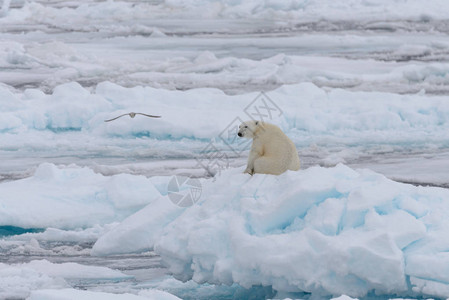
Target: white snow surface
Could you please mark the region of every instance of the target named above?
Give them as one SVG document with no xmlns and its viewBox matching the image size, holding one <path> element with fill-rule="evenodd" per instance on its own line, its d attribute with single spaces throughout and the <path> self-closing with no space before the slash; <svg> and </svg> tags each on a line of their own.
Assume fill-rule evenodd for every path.
<svg viewBox="0 0 449 300">
<path fill-rule="evenodd" d="M 116 294 L 101 292 L 85 291 L 73 289 L 61 289 L 55 290 L 48 289 L 44 290 L 33 291 L 30 296 L 26 300 L 89 300 L 93 299 L 98 300 L 147 300 L 151 299 L 156 300 L 179 300 L 180 298 L 162 291 L 156 290 L 143 290 L 137 295 L 127 293 L 123 294 Z"/>
<path fill-rule="evenodd" d="M 132 277 L 119 271 L 103 267 L 87 266 L 74 263 L 69 263 L 55 264 L 45 260 L 35 260 L 28 263 L 7 265 L 8 264 L 0 264 L 0 298 L 5 299 L 9 299 L 24 298 L 28 297 L 31 291 L 42 289 L 61 289 L 71 287 L 66 280 L 83 279 L 96 279 L 107 280 L 128 279 Z"/>
<path fill-rule="evenodd" d="M 0 225 L 8 225 L 26 228 L 42 228 L 53 227 L 61 229 L 72 229 L 92 227 L 120 221 L 155 200 L 160 194 L 147 178 L 140 176 L 134 176 L 126 174 L 115 175 L 111 177 L 106 177 L 100 174 L 96 174 L 89 168 L 70 167 L 66 169 L 57 167 L 53 164 L 45 163 L 39 166 L 33 176 L 16 181 L 6 182 L 0 185 Z"/>
<path fill-rule="evenodd" d="M 107 82 L 97 85 L 95 92 L 90 92 L 75 82 L 58 86 L 52 94 L 45 94 L 37 90 L 27 90 L 23 93 L 13 93 L 0 86 L 1 100 L 0 136 L 3 141 L 0 150 L 6 154 L 12 151 L 59 151 L 106 155 L 123 154 L 133 146 L 137 148 L 133 153 L 143 155 L 142 151 L 155 157 L 175 156 L 202 150 L 204 142 L 214 138 L 219 144 L 222 132 L 235 121 L 257 118 L 277 124 L 290 136 L 297 145 L 322 144 L 331 145 L 335 144 L 358 145 L 383 144 L 408 146 L 437 147 L 448 146 L 449 108 L 445 96 L 401 95 L 389 93 L 361 92 L 351 92 L 339 89 L 328 91 L 309 83 L 284 86 L 266 94 L 279 108 L 269 116 L 265 108 L 259 108 L 262 115 L 251 114 L 254 105 L 264 105 L 256 99 L 260 93 L 250 93 L 233 96 L 227 95 L 216 89 L 195 89 L 184 92 L 170 91 L 148 87 L 126 88 Z M 109 122 L 103 121 L 131 111 L 161 115 L 160 120 L 137 115 L 133 120 L 128 116 Z M 167 145 L 173 146 L 167 151 Z"/>
<path fill-rule="evenodd" d="M 226 0 L 222 1 L 208 0 L 197 0 L 193 1 L 179 0 L 167 0 L 165 1 L 151 1 L 139 3 L 132 3 L 124 1 L 91 1 L 78 5 L 72 4 L 61 8 L 45 6 L 37 2 L 26 3 L 21 9 L 7 9 L 6 4 L 3 12 L 5 22 L 12 20 L 40 21 L 44 20 L 58 26 L 63 26 L 64 22 L 77 24 L 82 28 L 89 26 L 97 26 L 104 19 L 111 18 L 115 21 L 129 21 L 135 19 L 139 20 L 151 14 L 155 18 L 173 17 L 180 18 L 194 18 L 199 16 L 209 18 L 221 18 L 225 17 L 238 18 L 264 18 L 269 17 L 274 18 L 315 20 L 319 17 L 325 20 L 362 20 L 366 19 L 382 21 L 391 20 L 418 20 L 445 19 L 444 8 L 448 7 L 445 0 L 429 0 L 425 6 L 419 0 L 397 1 L 392 2 L 387 0 L 375 1 L 368 1 L 352 0 L 336 3 L 323 0 L 286 0 L 276 1 L 252 0 L 248 1 L 238 0 Z M 347 14 L 349 10 L 357 11 L 359 15 Z"/>
<path fill-rule="evenodd" d="M 258 0 L 243 1 L 227 0 L 218 2 L 211 0 L 198 0 L 194 1 L 176 0 L 166 0 L 165 4 L 170 7 L 180 8 L 203 14 L 210 13 L 214 17 L 219 16 L 248 17 L 246 16 L 259 17 L 272 17 L 301 18 L 306 20 L 311 19 L 315 20 L 320 17 L 324 19 L 342 20 L 367 19 L 371 20 L 375 19 L 383 21 L 390 19 L 408 19 L 413 20 L 425 18 L 446 18 L 441 9 L 447 6 L 447 2 L 440 0 L 429 1 L 427 6 L 423 6 L 419 0 L 399 1 L 392 2 L 387 0 L 375 1 L 368 1 L 352 0 L 340 2 L 336 2 L 323 0 L 284 0 L 278 1 L 270 0 L 266 1 Z M 357 11 L 358 15 L 348 14 L 347 12 L 352 10 Z"/>
<path fill-rule="evenodd" d="M 449 140 L 449 30 L 447 24 L 448 0 L 385 0 L 260 0 L 42 1 L 2 1 L 0 13 L 0 232 L 11 226 L 41 230 L 16 236 L 2 236 L 0 242 L 1 258 L 9 263 L 0 265 L 0 298 L 64 299 L 177 299 L 159 289 L 195 298 L 229 297 L 249 286 L 241 298 L 278 291 L 278 296 L 297 296 L 296 292 L 309 292 L 316 298 L 384 297 L 443 298 L 449 297 L 448 189 L 400 184 L 389 179 L 449 187 Z M 295 142 L 303 163 L 302 170 L 277 176 L 242 174 L 248 151 L 235 136 L 235 126 L 242 120 L 261 116 L 248 115 L 261 89 L 281 109 L 266 119 L 279 126 Z M 185 172 L 204 177 L 204 171 L 195 161 L 209 144 L 230 157 L 230 169 L 208 179 L 202 178 L 202 198 L 193 207 L 183 208 L 174 205 L 166 195 L 171 175 Z M 105 255 L 124 254 L 123 264 L 112 263 L 113 268 L 122 268 L 136 256 L 132 267 L 152 259 L 151 249 L 157 252 L 180 282 L 171 277 L 149 282 L 154 264 L 131 270 L 136 282 L 120 271 L 75 263 L 58 264 L 47 260 L 59 258 L 99 264 Z M 126 116 L 112 122 L 103 121 L 131 111 L 163 116 L 159 119 Z M 73 290 L 78 280 L 97 286 L 91 291 Z"/>
<path fill-rule="evenodd" d="M 174 0 L 166 1 L 86 1 L 80 2 L 59 0 L 26 2 L 0 12 L 0 82 L 21 90 L 32 86 L 49 92 L 62 83 L 78 81 L 90 87 L 107 80 L 126 86 L 142 85 L 172 89 L 189 89 L 199 87 L 216 87 L 233 93 L 251 90 L 270 90 L 282 85 L 307 81 L 322 86 L 370 91 L 374 90 L 407 93 L 415 93 L 423 89 L 432 93 L 448 92 L 448 70 L 447 57 L 449 42 L 445 20 L 448 3 L 443 0 L 426 1 L 424 6 L 420 0 L 398 1 L 343 1 L 306 0 L 268 1 L 257 0 L 245 1 Z"/>
<path fill-rule="evenodd" d="M 444 216 L 449 212 L 449 193 L 446 188 L 422 187 L 394 182 L 382 175 L 369 170 L 355 170 L 341 164 L 331 168 L 314 167 L 277 176 L 256 174 L 253 178 L 243 172 L 243 168 L 230 169 L 210 179 L 200 179 L 202 186 L 201 199 L 194 205 L 185 209 L 174 205 L 167 194 L 167 185 L 172 176 L 147 178 L 134 175 L 116 175 L 108 177 L 93 173 L 89 168 L 73 166 L 59 167 L 47 163 L 40 166 L 34 176 L 17 181 L 0 183 L 3 194 L 10 195 L 30 189 L 28 197 L 2 202 L 2 224 L 26 227 L 52 227 L 41 233 L 31 233 L 2 240 L 1 247 L 16 253 L 26 252 L 44 254 L 49 251 L 40 247 L 38 241 L 96 241 L 92 250 L 82 251 L 97 256 L 138 253 L 154 249 L 175 276 L 182 280 L 193 280 L 198 283 L 235 284 L 248 288 L 259 285 L 271 286 L 278 292 L 287 293 L 304 291 L 327 297 L 345 294 L 352 297 L 362 297 L 368 294 L 445 297 L 449 275 L 446 264 L 448 221 Z M 4 265 L 4 268 L 32 269 L 24 280 L 31 289 L 19 289 L 16 293 L 44 288 L 64 287 L 57 278 L 73 278 L 81 274 L 85 279 L 89 273 L 86 269 L 78 272 L 77 263 L 69 267 L 40 261 L 22 265 Z M 98 194 L 112 180 L 111 188 L 120 191 L 124 187 L 113 177 L 122 178 L 136 195 L 143 195 L 137 203 L 132 203 L 127 193 L 104 193 L 102 197 L 86 196 Z M 86 205 L 90 210 L 71 219 L 67 211 L 86 211 Z M 93 275 L 117 276 L 95 269 Z M 71 253 L 77 249 L 67 247 L 59 250 Z M 35 183 L 49 188 L 32 189 Z M 51 199 L 65 199 L 62 206 Z M 109 217 L 117 223 L 108 225 Z M 105 217 L 105 204 L 109 209 Z M 6 278 L 12 276 L 8 270 Z"/>
<path fill-rule="evenodd" d="M 341 164 L 332 168 L 314 167 L 296 172 L 288 172 L 279 176 L 242 174 L 243 169 L 231 169 L 212 179 L 203 179 L 201 200 L 195 205 L 186 209 L 174 206 L 169 199 L 151 204 L 112 229 L 97 241 L 92 251 L 95 256 L 131 252 L 130 241 L 134 241 L 135 251 L 145 250 L 141 242 L 135 243 L 146 236 L 145 244 L 153 243 L 155 250 L 169 266 L 169 270 L 178 278 L 184 280 L 192 279 L 200 283 L 229 284 L 236 283 L 248 288 L 254 285 L 271 285 L 275 290 L 287 292 L 305 291 L 324 296 L 345 294 L 354 297 L 362 297 L 372 292 L 382 295 L 396 295 L 445 297 L 449 275 L 446 261 L 448 222 L 444 216 L 449 212 L 449 191 L 441 188 L 420 187 L 394 182 L 379 174 L 368 170 L 353 170 Z"/>
<path fill-rule="evenodd" d="M 418 152 L 415 160 L 424 161 L 420 166 L 413 164 L 416 172 L 403 172 L 403 168 L 379 167 L 378 171 L 404 181 L 447 185 L 449 178 L 443 166 L 447 161 L 447 155 L 443 154 L 449 145 L 449 108 L 446 97 L 421 94 L 400 95 L 382 92 L 357 92 L 338 89 L 327 90 L 310 83 L 286 85 L 265 94 L 272 101 L 268 103 L 271 109 L 277 106 L 274 111 L 268 111 L 257 92 L 235 95 L 228 95 L 217 89 L 194 89 L 187 91 L 172 91 L 148 87 L 125 88 L 110 82 L 103 82 L 92 91 L 73 82 L 57 86 L 51 95 L 31 88 L 23 92 L 12 92 L 0 86 L 0 109 L 0 154 L 4 159 L 1 176 L 7 178 L 16 171 L 21 177 L 32 175 L 40 162 L 50 161 L 56 163 L 74 162 L 89 166 L 107 176 L 123 172 L 141 174 L 146 172 L 152 175 L 167 175 L 167 169 L 193 170 L 198 163 L 194 159 L 203 157 L 210 145 L 219 152 L 224 153 L 230 158 L 227 163 L 232 166 L 241 166 L 246 158 L 245 152 L 249 147 L 236 137 L 236 127 L 244 120 L 252 118 L 261 119 L 278 125 L 293 141 L 300 152 L 300 158 L 304 155 L 316 156 L 320 164 L 330 166 L 339 163 L 358 164 L 358 158 L 368 155 Z M 129 112 L 140 112 L 162 116 L 159 120 L 138 115 L 134 118 L 126 116 L 110 122 L 104 121 Z M 134 195 L 132 190 L 123 190 L 119 193 L 130 193 L 133 203 L 142 199 L 142 195 Z M 122 162 L 128 165 L 107 167 L 109 160 L 116 164 Z M 132 160 L 149 164 L 140 169 Z M 421 159 L 424 151 L 428 157 L 434 152 L 433 159 Z M 190 159 L 193 163 L 179 162 L 179 158 Z M 203 176 L 205 172 L 199 167 L 197 176 Z M 101 179 L 105 181 L 117 180 L 126 184 L 124 179 Z M 381 157 L 380 164 L 388 158 Z M 261 115 L 255 114 L 256 106 Z M 166 160 L 165 164 L 157 163 L 161 160 Z"/>
</svg>

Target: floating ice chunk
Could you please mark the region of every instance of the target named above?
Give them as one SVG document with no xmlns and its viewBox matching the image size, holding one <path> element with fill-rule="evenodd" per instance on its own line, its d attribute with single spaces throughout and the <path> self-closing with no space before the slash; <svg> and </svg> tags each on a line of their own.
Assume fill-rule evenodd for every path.
<svg viewBox="0 0 449 300">
<path fill-rule="evenodd" d="M 109 280 L 123 280 L 132 278 L 132 276 L 126 275 L 121 272 L 104 267 L 86 266 L 74 263 L 69 263 L 57 264 L 51 263 L 45 260 L 39 261 L 31 261 L 30 263 L 9 265 L 4 264 L 0 264 L 0 298 L 4 299 L 19 298 L 25 298 L 29 295 L 31 291 L 41 289 L 55 289 L 68 288 L 69 286 L 65 279 L 74 279 L 83 278 Z"/>
<path fill-rule="evenodd" d="M 88 243 L 95 242 L 98 238 L 114 227 L 118 225 L 118 222 L 101 226 L 97 225 L 86 229 L 64 230 L 56 228 L 48 228 L 44 231 L 40 232 L 35 232 L 23 233 L 19 235 L 12 236 L 7 239 L 7 241 L 27 241 L 32 239 L 36 239 L 38 241 L 54 241 L 65 242 Z"/>
<path fill-rule="evenodd" d="M 449 223 L 439 216 L 449 212 L 449 204 L 442 200 L 449 197 L 448 191 L 443 189 L 418 187 L 397 183 L 371 171 L 363 170 L 356 171 L 341 165 L 330 169 L 316 167 L 296 172 L 288 172 L 278 176 L 256 174 L 253 178 L 240 173 L 239 169 L 225 171 L 213 181 L 204 180 L 202 199 L 197 204 L 187 209 L 169 223 L 155 241 L 154 249 L 169 266 L 169 270 L 179 279 L 213 283 L 237 284 L 248 288 L 254 285 L 268 285 L 279 291 L 304 291 L 319 295 L 333 295 L 342 294 L 361 298 L 373 289 L 377 294 L 412 293 L 417 289 L 424 294 L 424 284 L 409 289 L 406 277 L 420 278 L 433 282 L 448 282 L 449 274 L 445 270 L 445 254 L 434 255 L 435 251 L 442 251 L 447 243 L 437 238 L 449 228 Z M 127 233 L 132 236 L 139 234 L 131 231 Z"/>
<path fill-rule="evenodd" d="M 157 37 L 155 38 L 162 37 L 166 37 L 167 35 L 162 31 L 158 28 L 153 28 L 152 32 L 150 36 L 153 37 Z"/>
<path fill-rule="evenodd" d="M 425 7 L 417 0 L 405 2 L 371 1 L 352 1 L 341 3 L 328 2 L 319 0 L 307 1 L 302 0 L 282 1 L 250 1 L 232 0 L 219 2 L 208 0 L 187 1 L 183 0 L 168 0 L 155 5 L 155 3 L 130 3 L 123 1 L 88 3 L 71 8 L 67 7 L 57 8 L 34 2 L 26 4 L 21 9 L 9 10 L 10 0 L 5 1 L 0 12 L 7 21 L 21 21 L 25 19 L 29 22 L 43 22 L 50 24 L 61 24 L 65 21 L 77 29 L 92 30 L 98 28 L 98 21 L 108 19 L 120 24 L 127 24 L 131 21 L 143 19 L 149 15 L 155 18 L 177 17 L 191 21 L 199 17 L 206 18 L 273 18 L 277 20 L 296 20 L 300 19 L 304 22 L 319 19 L 323 21 L 350 21 L 363 20 L 367 23 L 367 27 L 373 29 L 393 30 L 405 26 L 400 21 L 417 20 L 423 22 L 428 22 L 434 19 L 445 19 L 444 11 L 447 6 L 446 2 L 439 0 L 429 1 Z M 111 25 L 103 30 L 119 31 L 123 25 Z M 347 14 L 349 9 L 355 14 Z"/>
<path fill-rule="evenodd" d="M 119 225 L 115 227 L 98 239 L 92 249 L 91 254 L 98 256 L 118 254 L 141 252 L 148 250 L 152 248 L 156 240 L 166 225 L 182 213 L 183 209 L 175 205 L 166 197 L 161 197 L 153 202 L 153 204 L 148 206 L 126 219 Z"/>
<path fill-rule="evenodd" d="M 417 45 L 402 45 L 395 51 L 394 51 L 393 55 L 398 56 L 398 59 L 404 59 L 417 58 L 423 56 L 425 56 L 430 54 L 432 50 L 431 48 L 427 46 Z"/>
<path fill-rule="evenodd" d="M 6 299 L 11 298 L 24 298 L 28 296 L 30 291 L 32 290 L 44 288 L 64 288 L 70 286 L 61 278 L 53 278 L 30 268 L 17 267 L 0 264 L 0 276 L 2 279 L 0 282 L 0 298 Z"/>
<path fill-rule="evenodd" d="M 219 141 L 225 132 L 232 136 L 233 128 L 228 128 L 234 117 L 245 118 L 245 108 L 254 104 L 257 92 L 234 96 L 227 95 L 216 89 L 195 89 L 182 92 L 144 87 L 125 88 L 109 82 L 98 84 L 94 94 L 75 82 L 58 86 L 52 94 L 44 95 L 30 91 L 17 95 L 0 86 L 0 109 L 0 136 L 6 143 L 0 150 L 21 149 L 46 151 L 84 152 L 113 156 L 128 151 L 132 154 L 156 157 L 179 156 L 191 156 L 208 145 L 197 145 L 213 138 Z M 269 97 L 284 113 L 272 123 L 277 123 L 298 146 L 313 142 L 329 145 L 349 144 L 362 146 L 380 144 L 399 145 L 403 147 L 422 145 L 444 146 L 449 137 L 449 110 L 442 97 L 424 98 L 418 95 L 400 95 L 383 93 L 349 92 L 340 89 L 328 92 L 310 83 L 301 83 L 282 87 L 269 93 Z M 213 54 L 205 52 L 198 56 L 198 64 L 187 59 L 184 63 L 176 64 L 177 72 L 220 72 L 234 66 L 235 58 L 215 58 Z M 355 151 L 343 150 L 336 154 L 331 154 L 323 161 L 328 166 L 351 160 Z M 121 118 L 113 122 L 103 121 L 131 111 L 160 115 L 161 119 L 141 118 Z M 301 95 L 301 106 L 297 105 L 297 94 Z M 173 143 L 167 148 L 168 141 Z"/>
<path fill-rule="evenodd" d="M 85 266 L 80 264 L 74 263 L 62 263 L 60 264 L 52 263 L 46 260 L 34 260 L 27 264 L 24 264 L 23 267 L 30 268 L 37 271 L 48 275 L 52 277 L 61 277 L 67 279 L 81 279 L 79 278 L 88 279 L 128 279 L 134 276 L 127 275 L 119 271 L 104 267 L 94 266 Z M 18 267 L 22 267 L 19 265 L 12 265 Z"/>
<path fill-rule="evenodd" d="M 170 178 L 158 177 L 150 180 L 140 176 L 118 175 L 107 177 L 93 173 L 91 169 L 72 166 L 63 168 L 50 164 L 42 164 L 33 177 L 0 185 L 1 195 L 10 195 L 1 205 L 2 220 L 14 220 L 19 224 L 51 224 L 72 228 L 75 221 L 92 226 L 92 217 L 97 225 L 111 219 L 122 222 L 106 231 L 100 224 L 94 235 L 100 237 L 92 249 L 94 256 L 147 251 L 154 248 L 177 278 L 201 283 L 236 284 L 248 288 L 254 285 L 270 286 L 275 290 L 283 292 L 311 292 L 317 295 L 345 295 L 361 298 L 374 289 L 377 294 L 416 293 L 439 297 L 449 279 L 446 269 L 449 221 L 443 217 L 449 213 L 449 192 L 445 189 L 420 187 L 394 182 L 377 173 L 367 170 L 354 170 L 340 164 L 332 168 L 314 167 L 296 172 L 287 172 L 279 176 L 257 174 L 251 177 L 240 168 L 226 170 L 214 179 L 202 179 L 202 194 L 197 204 L 187 208 L 177 207 L 169 200 L 164 186 Z M 70 237 L 61 232 L 28 233 L 23 239 L 29 238 L 29 249 L 40 250 L 38 239 L 65 238 L 90 238 L 82 233 Z M 41 204 L 37 216 L 27 212 L 26 208 L 12 198 L 28 199 L 23 194 L 25 184 Z M 52 283 L 54 275 L 69 278 L 77 274 L 65 273 L 56 267 L 44 262 L 33 262 L 27 266 L 40 272 L 45 269 Z M 64 216 L 64 222 L 48 213 L 58 211 L 57 217 Z M 18 237 L 9 239 L 10 244 L 21 241 Z M 81 208 L 84 214 L 82 219 L 76 214 Z M 406 284 L 408 275 L 413 285 Z M 68 206 L 61 210 L 61 204 Z"/>
<path fill-rule="evenodd" d="M 139 295 L 136 295 L 128 293 L 121 294 L 117 294 L 102 292 L 86 291 L 82 290 L 70 289 L 63 289 L 55 290 L 47 289 L 43 290 L 33 291 L 30 296 L 26 300 L 93 300 L 91 299 L 100 300 L 168 300 L 177 300 L 181 299 L 164 291 L 154 290 L 145 290 L 140 292 Z"/>
<path fill-rule="evenodd" d="M 352 298 L 348 296 L 344 295 L 341 296 L 336 298 L 332 298 L 331 300 L 359 300 L 356 298 Z"/>
<path fill-rule="evenodd" d="M 147 178 L 140 176 L 134 176 L 126 174 L 121 174 L 108 177 L 95 173 L 90 169 L 73 166 L 61 168 L 49 163 L 39 165 L 33 177 L 0 184 L 0 225 L 10 225 L 25 228 L 44 228 L 51 227 L 63 229 L 73 229 L 91 227 L 119 221 L 136 212 L 158 198 L 160 194 Z"/>
<path fill-rule="evenodd" d="M 213 62 L 217 60 L 217 58 L 213 53 L 209 51 L 206 51 L 201 53 L 195 58 L 194 62 L 197 63 L 201 64 Z"/>
<path fill-rule="evenodd" d="M 152 299 L 157 300 L 179 300 L 181 299 L 167 292 L 166 292 L 159 290 L 153 289 L 149 289 L 147 290 L 143 290 L 138 293 L 139 296 L 141 296 Z"/>
</svg>

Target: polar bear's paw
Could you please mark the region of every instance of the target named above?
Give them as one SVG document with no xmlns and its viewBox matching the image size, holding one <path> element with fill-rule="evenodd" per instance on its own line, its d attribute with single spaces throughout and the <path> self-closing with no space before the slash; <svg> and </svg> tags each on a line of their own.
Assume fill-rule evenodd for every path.
<svg viewBox="0 0 449 300">
<path fill-rule="evenodd" d="M 252 168 L 253 169 L 248 168 L 243 172 L 246 173 L 247 173 L 252 176 L 254 173 L 254 169 Z"/>
</svg>

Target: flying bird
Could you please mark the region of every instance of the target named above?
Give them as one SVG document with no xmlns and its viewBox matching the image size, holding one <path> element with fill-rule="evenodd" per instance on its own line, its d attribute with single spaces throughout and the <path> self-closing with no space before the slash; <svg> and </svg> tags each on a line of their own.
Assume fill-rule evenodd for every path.
<svg viewBox="0 0 449 300">
<path fill-rule="evenodd" d="M 131 113 L 126 113 L 111 119 L 107 120 L 105 120 L 105 122 L 109 122 L 117 119 L 122 117 L 126 115 L 128 115 L 132 118 L 133 118 L 137 115 L 142 115 L 147 117 L 156 118 L 161 118 L 161 116 L 149 115 L 150 114 L 141 113 L 129 112 Z"/>
</svg>

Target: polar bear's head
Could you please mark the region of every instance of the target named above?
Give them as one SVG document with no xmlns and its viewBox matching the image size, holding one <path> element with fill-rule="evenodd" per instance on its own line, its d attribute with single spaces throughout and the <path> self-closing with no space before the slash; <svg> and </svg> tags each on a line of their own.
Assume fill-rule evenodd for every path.
<svg viewBox="0 0 449 300">
<path fill-rule="evenodd" d="M 260 121 L 250 120 L 251 121 L 246 121 L 244 122 L 240 125 L 239 126 L 238 136 L 250 139 L 254 138 L 258 127 L 260 123 Z"/>
</svg>

